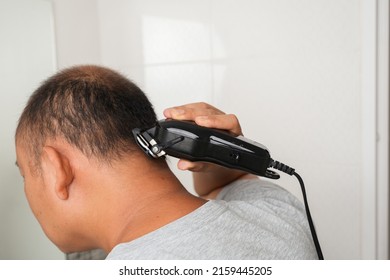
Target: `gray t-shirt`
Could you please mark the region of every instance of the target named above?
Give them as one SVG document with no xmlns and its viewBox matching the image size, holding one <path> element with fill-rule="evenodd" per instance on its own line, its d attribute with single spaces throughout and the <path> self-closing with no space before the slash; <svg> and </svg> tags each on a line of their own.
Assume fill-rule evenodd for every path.
<svg viewBox="0 0 390 280">
<path fill-rule="evenodd" d="M 236 181 L 226 186 L 219 194 L 216 200 L 209 201 L 199 208 L 187 215 L 152 232 L 130 242 L 117 245 L 108 255 L 106 259 L 186 259 L 275 259 L 318 259 L 315 249 L 302 203 L 287 191 L 267 181 L 254 179 Z"/>
</svg>

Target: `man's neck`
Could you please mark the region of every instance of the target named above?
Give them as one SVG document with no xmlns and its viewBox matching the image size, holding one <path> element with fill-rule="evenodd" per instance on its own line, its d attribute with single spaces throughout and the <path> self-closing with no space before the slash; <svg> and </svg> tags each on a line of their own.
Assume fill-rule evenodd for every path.
<svg viewBox="0 0 390 280">
<path fill-rule="evenodd" d="M 103 205 L 104 211 L 99 211 L 102 215 L 98 227 L 100 232 L 104 233 L 101 237 L 102 246 L 107 252 L 111 251 L 113 247 L 120 243 L 129 242 L 166 225 L 192 212 L 204 204 L 206 201 L 189 193 L 168 168 L 158 168 L 140 165 L 134 170 L 121 171 L 117 176 L 112 174 L 113 181 L 111 186 L 105 186 L 107 191 L 102 198 L 100 205 Z M 139 174 L 135 177 L 131 174 Z"/>
</svg>

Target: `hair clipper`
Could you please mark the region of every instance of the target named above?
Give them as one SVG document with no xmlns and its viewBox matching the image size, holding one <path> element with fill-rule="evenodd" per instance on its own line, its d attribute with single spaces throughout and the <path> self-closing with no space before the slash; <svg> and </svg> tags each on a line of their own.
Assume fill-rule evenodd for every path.
<svg viewBox="0 0 390 280">
<path fill-rule="evenodd" d="M 273 161 L 267 148 L 261 144 L 241 136 L 237 136 L 222 130 L 208 128 L 200 126 L 190 121 L 181 121 L 170 119 L 161 120 L 152 128 L 142 131 L 137 128 L 132 131 L 137 143 L 145 153 L 154 158 L 158 158 L 167 155 L 192 161 L 201 161 L 210 162 L 230 168 L 242 170 L 256 175 L 274 179 L 278 179 L 280 175 L 273 171 L 268 169 Z"/>
</svg>

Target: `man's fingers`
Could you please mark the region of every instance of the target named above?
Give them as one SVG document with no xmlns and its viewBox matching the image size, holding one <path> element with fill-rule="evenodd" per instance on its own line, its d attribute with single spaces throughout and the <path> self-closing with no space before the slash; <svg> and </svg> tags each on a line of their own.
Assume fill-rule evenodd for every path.
<svg viewBox="0 0 390 280">
<path fill-rule="evenodd" d="M 206 116 L 218 114 L 222 114 L 218 111 L 213 110 L 215 109 L 206 109 L 208 108 L 203 109 L 183 108 L 176 107 L 174 108 L 166 109 L 164 112 L 164 116 L 168 118 L 170 118 L 178 120 L 189 120 L 194 121 L 196 117 L 201 116 Z"/>
<path fill-rule="evenodd" d="M 183 108 L 199 110 L 212 110 L 217 112 L 221 114 L 224 114 L 224 112 L 223 112 L 217 108 L 205 102 L 199 102 L 195 103 L 191 103 L 175 107 L 176 108 Z"/>
<path fill-rule="evenodd" d="M 207 170 L 207 163 L 201 162 L 193 162 L 181 159 L 180 159 L 177 164 L 178 169 L 185 171 L 186 170 L 194 172 L 198 172 L 205 171 L 206 168 Z"/>
<path fill-rule="evenodd" d="M 198 103 L 193 103 L 180 106 L 173 107 L 171 108 L 165 109 L 163 113 L 166 118 L 171 118 L 179 120 L 195 120 L 195 118 L 199 116 L 216 115 L 224 114 L 223 112 L 212 106 L 206 103 L 202 102 Z"/>
<path fill-rule="evenodd" d="M 236 115 L 232 114 L 228 114 L 224 115 L 217 115 L 203 116 L 199 116 L 195 118 L 195 121 L 198 125 L 211 128 L 215 128 L 229 131 L 237 135 L 242 135 L 242 132 L 240 124 Z"/>
<path fill-rule="evenodd" d="M 202 103 L 193 103 L 175 107 L 169 108 L 163 111 L 166 118 L 170 118 L 178 120 L 188 120 L 195 121 L 199 125 L 211 128 L 215 128 L 229 131 L 233 133 L 238 135 L 242 135 L 242 131 L 237 117 L 233 114 L 227 114 L 210 105 L 206 103 L 200 102 Z"/>
</svg>

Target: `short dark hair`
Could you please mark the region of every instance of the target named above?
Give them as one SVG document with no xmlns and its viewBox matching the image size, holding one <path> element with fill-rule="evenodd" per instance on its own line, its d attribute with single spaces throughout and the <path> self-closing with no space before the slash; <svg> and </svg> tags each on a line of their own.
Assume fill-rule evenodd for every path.
<svg viewBox="0 0 390 280">
<path fill-rule="evenodd" d="M 153 106 L 140 88 L 120 74 L 110 69 L 99 66 L 89 65 L 70 67 L 59 72 L 45 81 L 31 96 L 19 120 L 16 132 L 16 141 L 23 141 L 32 153 L 37 165 L 45 141 L 49 138 L 61 137 L 80 150 L 88 157 L 94 156 L 101 160 L 110 161 L 134 149 L 136 145 L 132 133 L 132 129 L 137 127 L 143 129 L 153 126 L 157 121 Z"/>
</svg>

